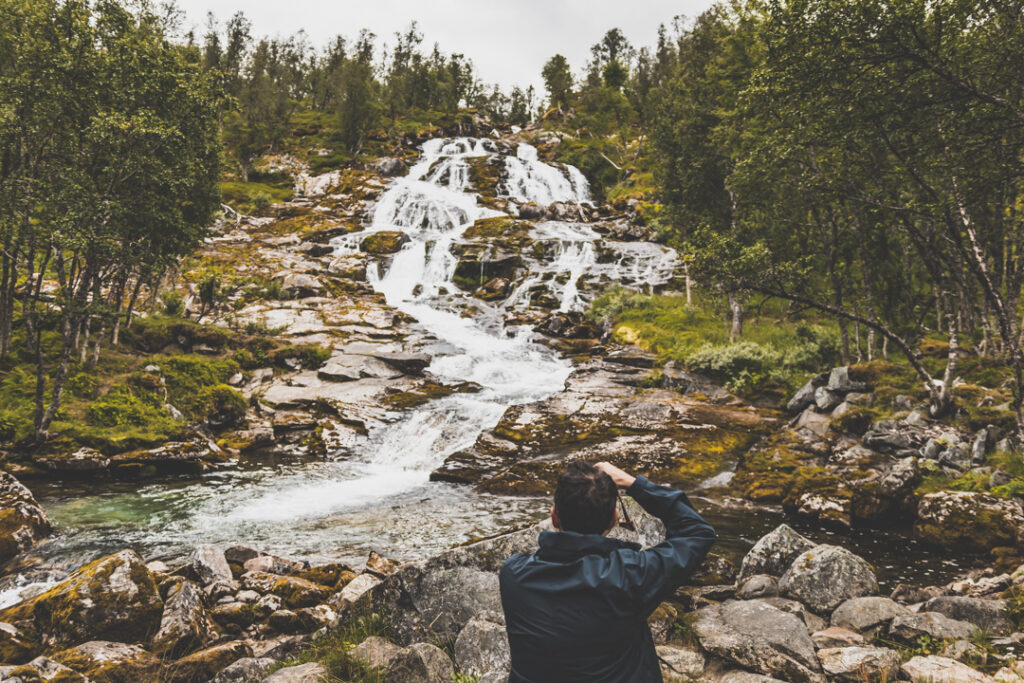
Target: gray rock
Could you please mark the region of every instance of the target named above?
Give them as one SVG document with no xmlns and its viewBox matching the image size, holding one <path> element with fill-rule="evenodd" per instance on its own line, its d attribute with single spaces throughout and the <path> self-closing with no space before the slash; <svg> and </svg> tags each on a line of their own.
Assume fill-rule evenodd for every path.
<svg viewBox="0 0 1024 683">
<path fill-rule="evenodd" d="M 968 622 L 993 635 L 1004 636 L 1013 632 L 1013 625 L 1006 615 L 1006 604 L 1004 600 L 994 600 L 970 597 L 954 596 L 942 596 L 931 599 L 924 605 L 923 610 L 927 612 L 936 612 L 952 619 Z"/>
<path fill-rule="evenodd" d="M 809 633 L 817 632 L 826 628 L 828 624 L 825 620 L 811 612 L 801 603 L 797 601 L 781 597 L 768 597 L 756 599 L 780 610 L 794 615 L 800 618 L 806 627 Z"/>
<path fill-rule="evenodd" d="M 930 612 L 923 612 L 895 617 L 889 627 L 889 633 L 894 637 L 909 642 L 915 642 L 919 636 L 925 635 L 942 640 L 963 638 L 969 639 L 977 632 L 977 628 L 970 623 L 951 619 L 942 614 Z"/>
<path fill-rule="evenodd" d="M 282 292 L 286 297 L 300 299 L 321 296 L 324 291 L 323 285 L 317 277 L 301 273 L 286 273 L 281 280 L 281 288 Z"/>
<path fill-rule="evenodd" d="M 742 671 L 729 671 L 722 675 L 718 679 L 718 683 L 787 683 L 773 677 Z"/>
<path fill-rule="evenodd" d="M 905 450 L 911 447 L 912 443 L 910 439 L 907 435 L 891 431 L 877 431 L 873 429 L 865 434 L 862 441 L 865 446 L 872 449 L 883 453 L 892 454 Z"/>
<path fill-rule="evenodd" d="M 277 663 L 274 659 L 266 658 L 247 657 L 238 660 L 225 668 L 212 679 L 211 683 L 258 683 L 266 677 L 269 670 Z"/>
<path fill-rule="evenodd" d="M 0 509 L 5 513 L 3 530 L 0 534 L 0 563 L 5 562 L 24 551 L 52 532 L 52 524 L 44 510 L 38 503 L 30 491 L 13 476 L 6 472 L 0 472 Z"/>
<path fill-rule="evenodd" d="M 739 574 L 739 580 L 744 580 L 756 574 L 765 574 L 778 577 L 783 574 L 795 558 L 815 546 L 813 542 L 799 534 L 786 524 L 781 524 L 770 533 L 759 539 L 743 559 Z"/>
<path fill-rule="evenodd" d="M 189 581 L 184 581 L 169 590 L 165 603 L 159 630 L 152 640 L 152 650 L 160 655 L 179 656 L 190 650 L 201 647 L 213 638 L 214 627 L 204 607 L 201 592 L 195 584 Z"/>
<path fill-rule="evenodd" d="M 771 597 L 778 596 L 779 592 L 778 581 L 775 577 L 765 574 L 757 574 L 745 580 L 735 594 L 737 598 L 743 600 L 747 600 L 765 597 Z"/>
<path fill-rule="evenodd" d="M 380 353 L 374 354 L 374 358 L 383 362 L 406 375 L 417 376 L 422 376 L 427 366 L 430 364 L 431 358 L 427 354 L 395 352 L 393 353 Z"/>
<path fill-rule="evenodd" d="M 263 680 L 262 683 L 322 683 L 328 673 L 327 669 L 321 664 L 315 662 L 284 668 L 279 670 Z"/>
<path fill-rule="evenodd" d="M 977 432 L 972 442 L 971 451 L 971 459 L 974 464 L 981 464 L 985 462 L 989 439 L 989 431 L 986 427 Z"/>
<path fill-rule="evenodd" d="M 761 601 L 731 601 L 722 605 L 707 607 L 699 611 L 695 628 L 704 651 L 746 668 L 794 682 L 821 681 L 818 661 L 806 627 L 798 617 L 779 610 Z"/>
<path fill-rule="evenodd" d="M 822 614 L 829 612 L 845 600 L 855 597 L 876 594 L 878 590 L 877 580 L 871 567 L 866 561 L 841 547 L 823 544 L 806 551 L 796 558 L 780 580 L 780 590 L 784 596 L 800 601 L 813 611 Z"/>
<path fill-rule="evenodd" d="M 831 428 L 831 419 L 829 415 L 823 413 L 817 412 L 812 408 L 808 408 L 802 413 L 794 424 L 794 428 L 798 430 L 804 430 L 820 438 L 825 438 L 828 434 Z"/>
<path fill-rule="evenodd" d="M 372 163 L 373 170 L 385 177 L 394 177 L 404 175 L 407 169 L 406 163 L 401 158 L 393 157 L 381 157 Z"/>
<path fill-rule="evenodd" d="M 233 580 L 233 576 L 224 553 L 215 545 L 201 545 L 196 547 L 191 556 L 190 561 L 191 568 L 200 585 L 204 586 L 219 581 L 229 582 Z"/>
<path fill-rule="evenodd" d="M 943 445 L 933 438 L 929 438 L 920 451 L 922 457 L 931 460 L 938 460 L 939 455 L 944 449 Z"/>
<path fill-rule="evenodd" d="M 901 657 L 895 650 L 873 647 L 845 647 L 818 650 L 818 655 L 823 671 L 834 680 L 858 683 L 865 680 L 877 680 L 886 681 L 895 680 L 900 669 Z"/>
<path fill-rule="evenodd" d="M 377 636 L 371 636 L 348 652 L 352 658 L 366 666 L 381 669 L 387 669 L 393 660 L 398 657 L 402 650 L 400 646 L 396 645 L 385 639 Z"/>
<path fill-rule="evenodd" d="M 355 602 L 382 583 L 380 578 L 372 574 L 365 573 L 358 576 L 343 587 L 341 591 L 330 599 L 329 604 L 336 609 L 342 609 L 346 606 Z"/>
<path fill-rule="evenodd" d="M 837 367 L 832 370 L 828 377 L 827 388 L 832 391 L 844 393 L 859 392 L 864 392 L 869 389 L 868 385 L 862 382 L 857 382 L 850 379 L 848 367 Z"/>
<path fill-rule="evenodd" d="M 459 634 L 454 647 L 455 661 L 460 672 L 474 676 L 481 676 L 492 671 L 497 672 L 510 670 L 510 655 L 509 644 L 504 624 L 477 617 L 468 622 Z"/>
<path fill-rule="evenodd" d="M 509 675 L 507 672 L 491 672 L 481 677 L 477 683 L 508 683 Z"/>
<path fill-rule="evenodd" d="M 939 464 L 956 469 L 962 472 L 968 470 L 971 466 L 971 455 L 969 450 L 965 444 L 956 444 L 940 452 L 938 459 Z"/>
<path fill-rule="evenodd" d="M 705 664 L 704 656 L 696 650 L 665 645 L 660 645 L 655 648 L 661 664 L 662 677 L 666 683 L 680 683 L 698 680 L 703 673 Z"/>
<path fill-rule="evenodd" d="M 361 379 L 361 374 L 357 366 L 351 365 L 344 365 L 332 362 L 329 362 L 317 371 L 318 378 L 325 381 L 344 382 L 353 381 L 357 381 Z"/>
<path fill-rule="evenodd" d="M 837 648 L 841 648 L 866 645 L 864 637 L 857 633 L 848 629 L 836 626 L 832 626 L 818 632 L 812 633 L 811 638 L 816 648 L 820 649 Z"/>
<path fill-rule="evenodd" d="M 450 683 L 455 673 L 455 668 L 451 660 L 445 652 L 436 646 L 426 643 L 416 643 L 400 651 L 387 670 L 386 679 L 388 683 Z"/>
<path fill-rule="evenodd" d="M 831 625 L 847 628 L 856 631 L 867 631 L 886 624 L 898 616 L 910 614 L 910 610 L 889 598 L 873 596 L 854 598 L 844 602 L 836 608 L 831 617 Z"/>
<path fill-rule="evenodd" d="M 828 379 L 828 374 L 822 374 L 813 378 L 799 390 L 787 404 L 787 410 L 794 414 L 802 411 L 814 404 L 815 400 L 815 392 L 817 388 L 826 384 Z"/>
<path fill-rule="evenodd" d="M 957 661 L 948 658 L 931 655 L 929 656 L 916 656 L 902 665 L 901 670 L 905 677 L 912 681 L 926 681 L 930 683 L 992 683 L 991 678 Z"/>
<path fill-rule="evenodd" d="M 51 681 L 58 681 L 62 683 L 92 683 L 90 679 L 70 668 L 46 656 L 39 656 L 21 667 L 9 666 L 0 666 L 0 681 L 7 683 L 31 683 Z M 10 671 L 16 668 L 21 669 L 18 676 L 11 676 Z"/>
<path fill-rule="evenodd" d="M 815 390 L 814 397 L 815 405 L 820 412 L 830 412 L 843 402 L 843 395 L 826 387 L 820 387 Z"/>
</svg>

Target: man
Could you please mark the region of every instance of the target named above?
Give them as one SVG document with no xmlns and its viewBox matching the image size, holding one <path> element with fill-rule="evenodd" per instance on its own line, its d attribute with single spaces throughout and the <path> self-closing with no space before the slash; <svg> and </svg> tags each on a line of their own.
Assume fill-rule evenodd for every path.
<svg viewBox="0 0 1024 683">
<path fill-rule="evenodd" d="M 511 651 L 510 683 L 566 683 L 576 681 L 592 683 L 643 683 L 662 680 L 658 659 L 646 618 L 697 569 L 717 537 L 713 529 L 693 510 L 684 492 L 653 484 L 641 476 L 632 476 L 607 463 L 572 462 L 558 478 L 551 518 L 556 531 L 540 533 L 538 553 L 512 555 L 500 570 L 501 595 Z M 617 523 L 617 487 L 623 487 L 646 511 L 662 520 L 666 528 L 666 541 L 645 551 L 638 544 L 605 537 Z"/>
</svg>

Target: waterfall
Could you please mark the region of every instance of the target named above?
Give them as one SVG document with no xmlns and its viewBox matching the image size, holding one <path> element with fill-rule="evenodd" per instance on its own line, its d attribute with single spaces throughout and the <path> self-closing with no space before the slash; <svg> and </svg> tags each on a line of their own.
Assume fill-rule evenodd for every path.
<svg viewBox="0 0 1024 683">
<path fill-rule="evenodd" d="M 579 310 L 599 288 L 617 282 L 638 287 L 666 282 L 679 263 L 674 252 L 657 244 L 608 242 L 586 224 L 546 221 L 535 223 L 518 281 L 505 301 L 485 303 L 453 286 L 457 258 L 452 250 L 476 220 L 506 215 L 483 204 L 472 184 L 471 165 L 483 160 L 502 171 L 499 201 L 489 203 L 515 213 L 518 204 L 588 203 L 589 187 L 577 168 L 540 162 L 535 148 L 522 144 L 515 148 L 487 139 L 458 138 L 429 140 L 407 175 L 393 180 L 378 199 L 362 231 L 336 238 L 332 243 L 337 254 L 356 253 L 364 237 L 378 231 L 402 231 L 410 239 L 399 252 L 368 266 L 367 279 L 391 306 L 411 316 L 428 339 L 434 339 L 429 372 L 444 382 L 474 382 L 482 386 L 478 393 L 459 393 L 401 412 L 375 425 L 346 452 L 324 460 L 295 462 L 221 472 L 187 483 L 166 482 L 74 496 L 59 493 L 43 502 L 66 534 L 39 551 L 68 567 L 130 544 L 147 555 L 182 553 L 199 543 L 245 543 L 281 555 L 357 562 L 371 548 L 396 557 L 423 556 L 473 536 L 486 535 L 544 513 L 543 501 L 478 494 L 471 487 L 429 482 L 429 474 L 450 455 L 471 446 L 480 434 L 495 425 L 509 406 L 541 400 L 562 390 L 572 367 L 569 361 L 535 339 L 531 327 L 505 325 L 506 314 L 529 306 L 532 290 L 546 287 L 560 311 Z"/>
</svg>

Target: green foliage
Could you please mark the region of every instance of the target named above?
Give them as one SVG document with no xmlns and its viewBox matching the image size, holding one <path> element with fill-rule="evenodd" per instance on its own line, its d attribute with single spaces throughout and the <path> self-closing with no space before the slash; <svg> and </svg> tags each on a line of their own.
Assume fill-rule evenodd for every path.
<svg viewBox="0 0 1024 683">
<path fill-rule="evenodd" d="M 384 673 L 362 663 L 351 656 L 348 651 L 369 637 L 374 636 L 389 638 L 392 629 L 388 621 L 376 614 L 370 614 L 363 616 L 348 616 L 340 627 L 311 642 L 296 659 L 286 663 L 286 667 L 312 662 L 318 662 L 325 666 L 331 679 L 355 683 L 384 683 L 386 679 Z"/>
<path fill-rule="evenodd" d="M 173 317 L 179 317 L 184 311 L 184 295 L 180 292 L 176 290 L 171 290 L 161 295 L 161 300 L 163 307 L 163 311 L 165 315 Z"/>
<path fill-rule="evenodd" d="M 729 343 L 727 322 L 713 312 L 717 307 L 714 301 L 705 301 L 702 307 L 687 306 L 684 297 L 648 295 L 613 288 L 594 301 L 589 312 L 591 319 L 612 322 L 615 338 L 621 342 L 638 344 L 658 354 L 662 359 L 675 361 L 724 383 L 734 392 L 749 396 L 771 386 L 790 391 L 811 375 L 838 362 L 838 342 L 834 331 L 824 326 L 798 322 L 781 321 L 773 316 L 768 319 L 752 321 L 746 327 L 744 340 L 734 344 Z"/>
<path fill-rule="evenodd" d="M 111 428 L 130 426 L 144 426 L 170 421 L 170 415 L 155 395 L 149 392 L 134 390 L 126 385 L 118 385 L 111 389 L 101 398 L 93 402 L 86 411 L 86 418 L 89 425 Z"/>
<path fill-rule="evenodd" d="M 152 361 L 160 366 L 166 385 L 168 401 L 188 417 L 195 419 L 205 419 L 207 415 L 207 403 L 204 397 L 204 389 L 224 384 L 240 369 L 237 363 L 230 359 L 221 359 L 190 355 L 155 357 Z"/>
<path fill-rule="evenodd" d="M 198 405 L 205 416 L 209 421 L 217 424 L 230 425 L 241 423 L 246 415 L 248 404 L 244 397 L 236 389 L 224 384 L 217 384 L 203 388 L 198 397 Z"/>
</svg>

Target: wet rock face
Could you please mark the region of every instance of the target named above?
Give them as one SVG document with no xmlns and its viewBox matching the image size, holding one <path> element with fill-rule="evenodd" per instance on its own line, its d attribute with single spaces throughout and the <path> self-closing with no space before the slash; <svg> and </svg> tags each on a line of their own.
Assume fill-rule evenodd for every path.
<svg viewBox="0 0 1024 683">
<path fill-rule="evenodd" d="M 96 561 L 76 571 L 66 580 L 40 595 L 0 612 L 0 621 L 17 624 L 33 636 L 34 640 L 46 646 L 70 646 L 96 639 L 135 643 L 158 630 L 164 606 L 152 574 L 135 551 L 125 550 Z"/>
<path fill-rule="evenodd" d="M 31 492 L 13 476 L 5 472 L 0 472 L 0 563 L 5 562 L 51 533 L 52 525 L 45 512 L 35 499 Z"/>
<path fill-rule="evenodd" d="M 923 495 L 917 509 L 916 533 L 924 540 L 945 548 L 978 552 L 985 552 L 994 547 L 1017 545 L 1024 529 L 1024 511 L 1016 501 L 1000 498 L 986 493 L 952 491 Z"/>
<path fill-rule="evenodd" d="M 387 255 L 396 253 L 402 249 L 411 239 L 403 232 L 399 231 L 380 231 L 371 234 L 364 238 L 360 244 L 361 250 L 367 253 L 377 255 Z"/>
<path fill-rule="evenodd" d="M 798 600 L 820 615 L 829 612 L 846 600 L 867 595 L 878 594 L 878 585 L 873 570 L 866 561 L 841 547 L 829 545 L 818 545 L 796 557 L 781 579 L 779 586 L 783 595 Z"/>
</svg>

